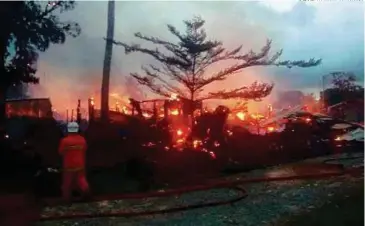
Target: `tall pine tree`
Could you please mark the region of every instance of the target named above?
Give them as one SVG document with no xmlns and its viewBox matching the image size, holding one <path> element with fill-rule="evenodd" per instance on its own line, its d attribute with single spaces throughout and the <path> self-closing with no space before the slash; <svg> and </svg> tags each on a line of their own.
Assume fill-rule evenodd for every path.
<svg viewBox="0 0 365 226">
<path fill-rule="evenodd" d="M 256 66 L 267 66 L 272 65 L 289 67 L 310 67 L 320 65 L 321 59 L 311 59 L 307 61 L 302 60 L 292 61 L 277 61 L 282 54 L 282 50 L 275 53 L 270 56 L 271 40 L 268 40 L 265 46 L 258 52 L 249 51 L 248 53 L 241 54 L 241 46 L 231 50 L 226 50 L 221 41 L 209 40 L 203 27 L 205 21 L 199 17 L 194 17 L 193 19 L 184 21 L 186 28 L 184 34 L 171 25 L 167 25 L 169 32 L 176 37 L 177 41 L 175 43 L 163 40 L 159 38 L 146 36 L 140 33 L 135 33 L 135 37 L 165 48 L 165 52 L 158 48 L 154 49 L 144 48 L 137 44 L 130 45 L 119 41 L 113 41 L 114 44 L 125 48 L 126 53 L 135 52 L 143 53 L 151 56 L 158 61 L 161 65 L 150 65 L 147 67 L 142 67 L 144 75 L 136 73 L 131 74 L 139 83 L 148 87 L 155 93 L 164 96 L 168 97 L 173 93 L 179 95 L 180 98 L 191 101 L 192 104 L 198 101 L 208 99 L 228 99 L 232 98 L 249 99 L 259 99 L 269 95 L 274 85 L 270 84 L 256 82 L 249 86 L 245 86 L 231 90 L 219 90 L 216 92 L 204 93 L 204 87 L 212 83 L 222 81 L 246 68 Z M 229 60 L 235 62 L 215 73 L 208 73 L 208 68 L 220 62 Z"/>
</svg>

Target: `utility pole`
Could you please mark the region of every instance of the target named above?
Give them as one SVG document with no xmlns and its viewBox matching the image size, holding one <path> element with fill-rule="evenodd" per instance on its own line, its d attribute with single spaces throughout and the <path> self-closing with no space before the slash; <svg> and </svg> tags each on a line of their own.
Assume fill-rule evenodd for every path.
<svg viewBox="0 0 365 226">
<path fill-rule="evenodd" d="M 101 119 L 105 121 L 108 121 L 109 117 L 109 95 L 110 77 L 112 54 L 113 45 L 112 41 L 114 37 L 114 33 L 115 11 L 115 1 L 113 0 L 109 0 L 108 3 L 107 27 L 107 34 L 105 50 L 102 81 L 101 94 Z"/>
</svg>

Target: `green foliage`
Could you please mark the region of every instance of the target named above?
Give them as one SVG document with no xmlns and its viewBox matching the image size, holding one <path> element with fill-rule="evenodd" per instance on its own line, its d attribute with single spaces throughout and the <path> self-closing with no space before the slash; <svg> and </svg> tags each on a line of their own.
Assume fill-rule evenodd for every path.
<svg viewBox="0 0 365 226">
<path fill-rule="evenodd" d="M 205 21 L 199 17 L 195 17 L 192 19 L 184 22 L 186 27 L 184 34 L 171 25 L 167 25 L 168 30 L 178 41 L 174 43 L 166 41 L 159 38 L 146 36 L 140 33 L 135 33 L 136 37 L 164 48 L 166 50 L 144 48 L 137 44 L 128 44 L 113 40 L 114 44 L 124 47 L 126 53 L 137 52 L 143 53 L 151 56 L 159 62 L 161 66 L 151 65 L 148 67 L 142 67 L 145 75 L 143 76 L 137 73 L 131 74 L 139 83 L 148 87 L 154 92 L 160 95 L 168 97 L 173 93 L 177 94 L 182 98 L 188 99 L 193 101 L 197 100 L 212 99 L 227 99 L 234 98 L 258 100 L 270 94 L 273 88 L 273 84 L 260 83 L 256 82 L 250 86 L 246 87 L 242 87 L 229 91 L 223 90 L 206 94 L 203 93 L 203 88 L 217 81 L 221 81 L 234 74 L 239 73 L 246 68 L 254 66 L 268 66 L 268 65 L 292 67 L 310 67 L 319 65 L 321 60 L 311 59 L 308 61 L 277 61 L 282 54 L 282 50 L 270 55 L 271 44 L 271 40 L 268 40 L 265 46 L 258 52 L 250 51 L 244 54 L 241 54 L 242 45 L 232 50 L 226 50 L 221 41 L 213 40 L 209 40 L 203 27 Z M 214 73 L 207 73 L 210 66 L 225 61 L 231 63 L 228 67 Z"/>
<path fill-rule="evenodd" d="M 59 17 L 60 13 L 74 9 L 75 5 L 75 1 L 60 1 L 46 2 L 24 1 L 15 1 L 13 2 L 8 1 L 4 2 L 0 2 L 0 20 L 1 28 L 0 32 L 1 36 L 0 50 L 1 60 L 0 65 L 1 77 L 1 84 L 8 88 L 11 84 L 28 83 L 38 83 L 39 79 L 35 77 L 38 52 L 43 52 L 47 50 L 51 44 L 61 44 L 65 42 L 67 36 L 75 37 L 78 36 L 81 30 L 78 24 L 70 21 L 61 21 Z"/>
</svg>

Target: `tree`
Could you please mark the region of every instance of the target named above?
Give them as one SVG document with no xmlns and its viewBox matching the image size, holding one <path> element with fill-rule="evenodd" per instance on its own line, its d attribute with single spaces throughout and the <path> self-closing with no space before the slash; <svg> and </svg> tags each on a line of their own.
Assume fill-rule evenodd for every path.
<svg viewBox="0 0 365 226">
<path fill-rule="evenodd" d="M 35 77 L 38 52 L 43 52 L 47 50 L 51 44 L 61 44 L 65 42 L 67 36 L 77 37 L 81 30 L 77 23 L 69 21 L 61 21 L 58 14 L 74 9 L 75 5 L 75 1 L 57 1 L 49 2 L 19 1 L 7 1 L 5 2 L 0 2 L 0 23 L 1 27 L 0 34 L 0 88 L 0 129 L 4 128 L 6 93 L 9 87 L 23 83 L 38 83 L 39 79 Z"/>
<path fill-rule="evenodd" d="M 268 95 L 273 88 L 273 84 L 260 83 L 256 82 L 250 86 L 246 86 L 231 90 L 222 90 L 205 94 L 203 92 L 206 86 L 215 82 L 225 80 L 227 77 L 240 72 L 246 68 L 254 66 L 266 66 L 271 65 L 291 67 L 312 67 L 320 64 L 321 60 L 310 59 L 309 61 L 277 61 L 282 53 L 282 49 L 271 56 L 269 54 L 271 47 L 271 40 L 268 40 L 265 46 L 258 53 L 251 51 L 245 54 L 240 54 L 241 46 L 231 50 L 226 50 L 221 41 L 211 40 L 207 40 L 207 35 L 203 27 L 205 21 L 199 17 L 194 17 L 192 20 L 184 21 L 186 29 L 184 34 L 171 25 L 167 25 L 168 30 L 178 39 L 178 42 L 174 43 L 163 40 L 159 38 L 146 36 L 140 33 L 135 33 L 135 37 L 165 48 L 165 52 L 158 49 L 151 49 L 143 48 L 137 44 L 133 44 L 129 45 L 119 41 L 113 41 L 114 44 L 124 47 L 126 53 L 135 52 L 143 53 L 151 56 L 159 62 L 160 66 L 151 65 L 142 68 L 145 74 L 144 76 L 137 73 L 131 74 L 139 83 L 148 87 L 155 93 L 163 96 L 168 97 L 173 93 L 179 95 L 180 98 L 189 100 L 192 104 L 197 101 L 208 99 L 228 99 L 232 98 L 251 99 L 258 100 Z M 236 62 L 219 71 L 208 75 L 208 69 L 213 65 L 220 62 L 229 60 Z"/>
<path fill-rule="evenodd" d="M 356 84 L 356 76 L 351 72 L 333 72 L 330 74 L 332 77 L 332 83 L 335 89 L 337 89 L 342 92 L 353 92 L 358 90 L 362 88 L 362 87 Z"/>
<path fill-rule="evenodd" d="M 115 2 L 114 0 L 110 0 L 108 1 L 107 30 L 107 38 L 106 43 L 104 60 L 103 73 L 102 81 L 101 94 L 101 119 L 106 121 L 109 117 L 109 92 L 110 74 L 111 68 L 112 52 L 113 44 L 111 40 L 113 39 L 114 35 L 115 10 Z"/>
<path fill-rule="evenodd" d="M 357 99 L 363 99 L 364 88 L 361 86 L 356 84 L 357 79 L 355 75 L 351 72 L 333 72 L 329 74 L 332 78 L 332 88 L 326 89 L 324 92 L 324 102 L 326 106 L 331 106 L 339 103 L 345 101 L 349 101 Z"/>
</svg>

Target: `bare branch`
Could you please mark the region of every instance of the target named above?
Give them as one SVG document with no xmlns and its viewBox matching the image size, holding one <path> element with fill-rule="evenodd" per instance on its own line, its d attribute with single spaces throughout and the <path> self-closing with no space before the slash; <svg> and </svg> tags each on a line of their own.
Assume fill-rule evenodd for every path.
<svg viewBox="0 0 365 226">
<path fill-rule="evenodd" d="M 200 99 L 201 100 L 214 99 L 232 99 L 236 98 L 246 100 L 250 100 L 261 101 L 261 99 L 269 95 L 271 92 L 275 84 L 259 83 L 257 81 L 248 87 L 245 86 L 240 88 L 234 89 L 229 91 L 223 90 L 216 92 L 212 92 L 208 95 Z"/>
<path fill-rule="evenodd" d="M 146 74 L 152 78 L 152 79 L 156 79 L 162 83 L 163 83 L 163 87 L 167 90 L 172 93 L 175 93 L 179 95 L 180 96 L 185 96 L 183 91 L 177 87 L 164 80 L 161 75 L 154 73 L 147 68 L 143 67 L 142 68 L 142 69 L 145 73 Z M 159 68 L 156 68 L 151 65 L 150 64 L 151 69 L 157 71 L 155 70 Z"/>
<path fill-rule="evenodd" d="M 153 80 L 147 77 L 143 77 L 136 73 L 131 73 L 131 76 L 135 78 L 139 84 L 146 86 L 151 89 L 151 91 L 155 92 L 157 94 L 162 95 L 160 96 L 170 97 L 170 93 L 168 91 L 164 90 L 164 87 L 162 87 L 154 83 Z"/>
</svg>

